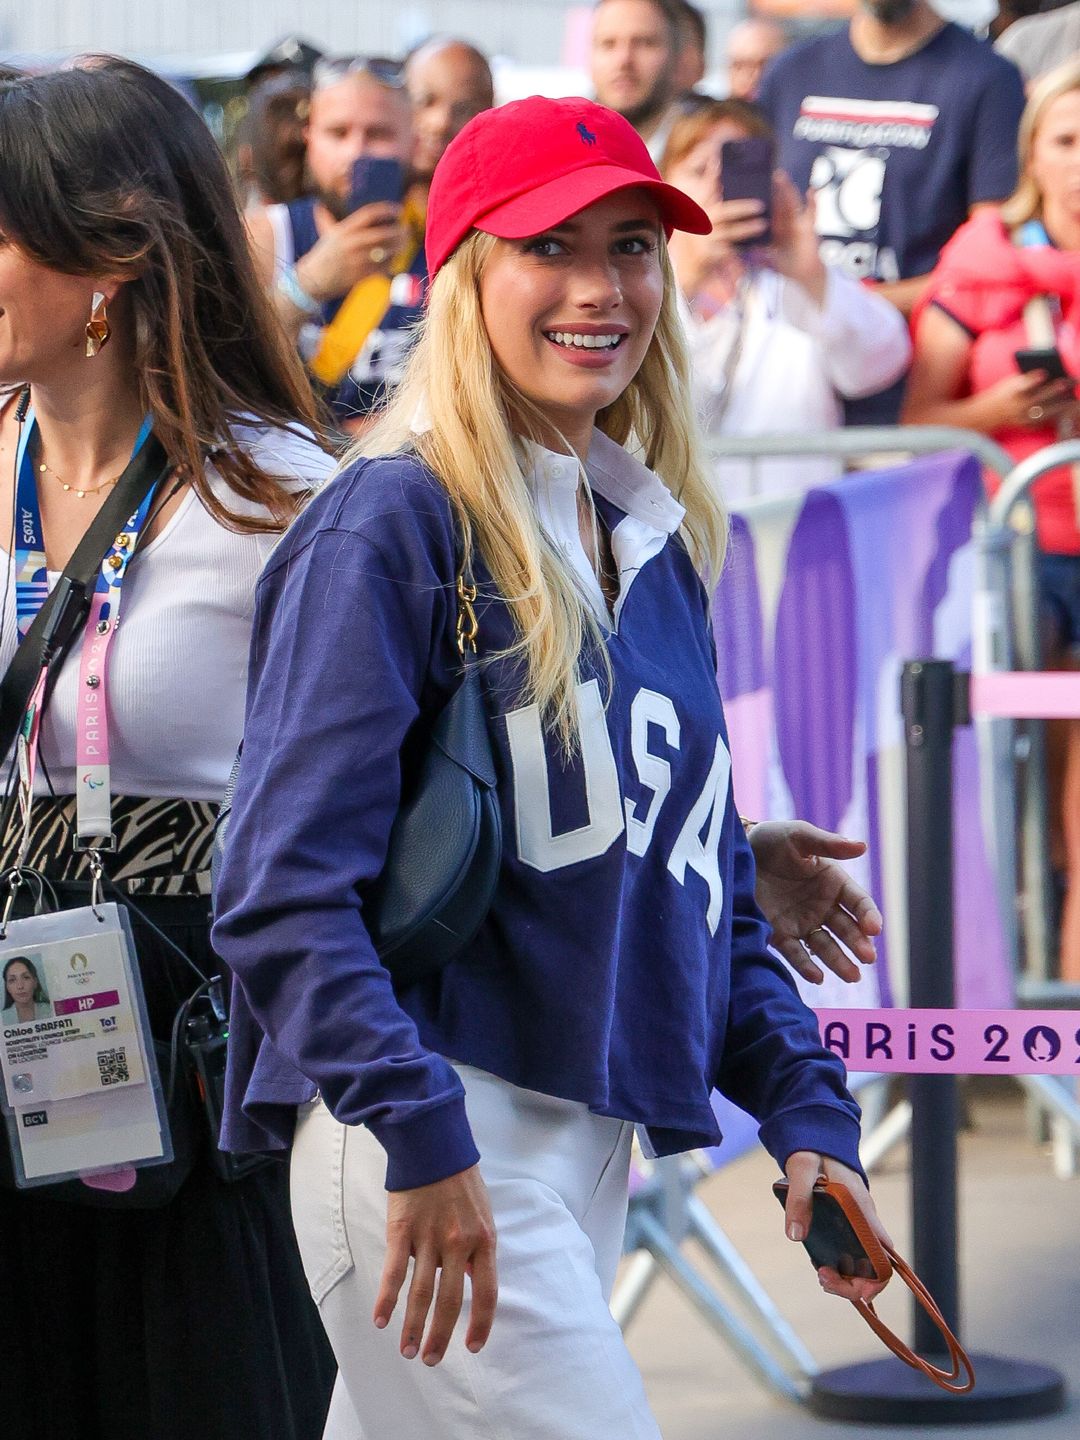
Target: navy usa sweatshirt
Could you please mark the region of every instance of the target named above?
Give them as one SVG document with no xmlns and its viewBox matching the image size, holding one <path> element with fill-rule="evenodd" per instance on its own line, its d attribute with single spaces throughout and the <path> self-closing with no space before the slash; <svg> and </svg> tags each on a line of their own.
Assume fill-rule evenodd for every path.
<svg viewBox="0 0 1080 1440">
<path fill-rule="evenodd" d="M 451 508 L 445 490 L 413 455 L 358 461 L 331 482 L 292 526 L 258 585 L 243 757 L 218 895 L 214 944 L 234 976 L 223 1146 L 236 1151 L 287 1148 L 298 1107 L 319 1093 L 339 1122 L 368 1125 L 387 1152 L 387 1189 L 413 1188 L 458 1172 L 478 1160 L 453 1060 L 644 1127 L 658 1155 L 719 1142 L 710 1096 L 714 1086 L 760 1121 L 762 1142 L 781 1166 L 794 1149 L 822 1151 L 858 1169 L 859 1110 L 783 964 L 767 950 L 768 928 L 754 902 L 754 861 L 733 804 L 730 761 L 704 590 L 677 531 L 682 510 L 654 475 L 597 431 L 586 466 L 620 571 L 620 599 L 604 630 L 611 681 L 597 652 L 580 657 L 581 747 L 569 760 L 522 695 L 522 661 L 503 654 L 516 640 L 511 614 L 482 565 L 477 566 L 483 687 L 497 769 L 505 847 L 496 897 L 475 942 L 439 975 L 396 993 L 364 926 L 364 901 L 383 864 L 404 774 L 418 762 L 433 721 L 461 679 L 455 633 L 457 554 Z M 537 469 L 553 483 L 536 501 L 553 543 L 576 544 L 576 463 L 550 456 Z"/>
</svg>

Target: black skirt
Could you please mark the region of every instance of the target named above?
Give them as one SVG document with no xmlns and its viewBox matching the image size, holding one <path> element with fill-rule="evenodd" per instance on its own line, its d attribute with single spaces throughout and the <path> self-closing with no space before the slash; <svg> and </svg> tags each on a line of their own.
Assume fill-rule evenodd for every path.
<svg viewBox="0 0 1080 1440">
<path fill-rule="evenodd" d="M 226 1184 L 211 1168 L 207 1133 L 188 1178 L 172 1201 L 156 1210 L 106 1210 L 71 1204 L 35 1191 L 0 1188 L 0 1312 L 3 1316 L 0 1403 L 4 1434 L 22 1440 L 264 1440 L 316 1440 L 321 1435 L 335 1374 L 334 1361 L 308 1290 L 292 1228 L 286 1163 L 275 1162 L 236 1182 Z M 133 911 L 132 920 L 153 1035 L 166 1040 L 176 1008 L 198 984 L 196 975 Z M 154 894 L 146 882 L 132 886 L 132 902 L 208 974 L 221 970 L 209 944 L 209 902 L 206 896 Z M 59 884 L 64 907 L 88 903 L 86 888 L 69 882 Z"/>
</svg>

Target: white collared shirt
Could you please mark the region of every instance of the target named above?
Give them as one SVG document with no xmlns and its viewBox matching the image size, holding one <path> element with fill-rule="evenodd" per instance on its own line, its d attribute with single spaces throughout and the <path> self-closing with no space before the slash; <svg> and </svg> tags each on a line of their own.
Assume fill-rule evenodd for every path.
<svg viewBox="0 0 1080 1440">
<path fill-rule="evenodd" d="M 617 624 L 629 587 L 646 562 L 660 552 L 685 518 L 685 511 L 656 474 L 599 429 L 594 429 L 584 470 L 591 487 L 625 514 L 611 533 L 612 552 L 618 575 L 618 599 L 612 616 L 591 560 L 582 543 L 578 518 L 577 493 L 582 468 L 578 456 L 555 453 L 533 442 L 525 442 L 530 465 L 526 478 L 542 528 L 552 545 L 564 556 L 580 586 L 583 595 L 603 625 Z"/>
</svg>

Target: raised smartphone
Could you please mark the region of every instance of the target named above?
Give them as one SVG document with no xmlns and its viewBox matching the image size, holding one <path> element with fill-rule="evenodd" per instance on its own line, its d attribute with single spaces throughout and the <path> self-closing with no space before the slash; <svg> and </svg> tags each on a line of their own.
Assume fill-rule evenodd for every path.
<svg viewBox="0 0 1080 1440">
<path fill-rule="evenodd" d="M 349 214 L 363 206 L 378 203 L 400 203 L 404 193 L 404 168 L 398 159 L 363 155 L 358 158 L 353 166 L 350 185 Z"/>
<path fill-rule="evenodd" d="M 741 140 L 726 141 L 721 146 L 720 188 L 723 200 L 755 199 L 761 202 L 764 208 L 762 217 L 767 227 L 763 233 L 742 244 L 739 248 L 751 248 L 771 243 L 772 191 L 775 163 L 775 144 L 770 138 L 754 137 Z"/>
<path fill-rule="evenodd" d="M 827 1266 L 844 1275 L 887 1281 L 893 1272 L 891 1262 L 846 1188 L 836 1182 L 820 1181 L 814 1187 L 810 1231 L 803 1243 L 815 1268 Z M 771 1188 L 783 1207 L 786 1203 L 789 1186 L 787 1180 L 777 1180 Z"/>
<path fill-rule="evenodd" d="M 1048 382 L 1073 378 L 1069 375 L 1059 350 L 1055 347 L 1021 349 L 1015 353 L 1015 360 L 1020 371 L 1026 375 L 1040 370 L 1045 371 Z"/>
</svg>

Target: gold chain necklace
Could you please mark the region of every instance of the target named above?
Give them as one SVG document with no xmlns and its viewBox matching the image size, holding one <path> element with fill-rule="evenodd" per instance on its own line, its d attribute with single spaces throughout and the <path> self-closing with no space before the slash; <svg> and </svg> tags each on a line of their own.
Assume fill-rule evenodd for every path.
<svg viewBox="0 0 1080 1440">
<path fill-rule="evenodd" d="M 78 488 L 64 481 L 62 477 L 44 462 L 39 460 L 38 467 L 39 473 L 49 475 L 57 481 L 65 492 L 74 494 L 79 500 L 89 495 L 94 495 L 116 484 L 121 477 L 119 476 L 105 481 L 93 488 Z"/>
</svg>

